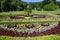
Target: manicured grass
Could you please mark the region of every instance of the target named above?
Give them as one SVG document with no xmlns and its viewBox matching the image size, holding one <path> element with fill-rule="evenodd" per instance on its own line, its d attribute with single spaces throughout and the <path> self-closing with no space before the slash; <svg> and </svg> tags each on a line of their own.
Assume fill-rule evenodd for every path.
<svg viewBox="0 0 60 40">
<path fill-rule="evenodd" d="M 0 16 L 6 16 L 17 15 L 26 15 L 27 14 L 26 11 L 11 11 L 9 12 L 2 12 L 1 11 Z"/>
<path fill-rule="evenodd" d="M 27 12 L 25 11 L 12 11 L 8 12 L 2 12 L 1 11 L 0 16 L 2 15 L 3 16 L 10 15 L 8 16 L 13 15 L 27 15 Z M 32 13 L 29 15 L 36 14 L 46 14 L 44 15 L 48 14 L 46 15 L 51 14 L 60 14 L 60 9 L 53 11 L 40 11 L 32 10 Z"/>
<path fill-rule="evenodd" d="M 0 18 L 0 23 L 26 23 L 39 22 L 55 22 L 60 20 L 56 20 L 49 18 L 36 18 L 24 19 L 16 19 L 4 18 Z M 55 16 L 55 14 L 60 14 L 60 8 L 59 10 L 51 11 L 39 11 L 33 10 L 31 14 L 29 15 L 38 14 L 42 14 Z M 27 15 L 27 12 L 25 11 L 13 11 L 11 12 L 4 12 L 0 13 L 0 16 L 5 16 L 18 15 Z M 1 22 L 1 20 L 2 20 L 2 21 Z"/>
<path fill-rule="evenodd" d="M 46 14 L 44 15 L 53 14 L 60 14 L 60 9 L 52 11 L 39 11 L 33 10 L 32 14 Z"/>
<path fill-rule="evenodd" d="M 21 23 L 35 23 L 46 22 L 58 22 L 60 20 L 55 20 L 50 18 L 46 19 L 47 18 L 42 19 L 44 18 L 39 19 L 41 18 L 33 18 L 29 19 L 0 19 L 4 21 L 0 21 L 0 24 L 8 24 L 8 23 L 12 24 L 16 23 L 14 24 Z"/>
<path fill-rule="evenodd" d="M 26 37 L 28 38 L 22 37 L 14 37 L 4 36 L 0 36 L 0 40 L 60 40 L 60 34 L 55 34 L 57 35 L 49 35 L 45 36 L 33 37 Z"/>
</svg>

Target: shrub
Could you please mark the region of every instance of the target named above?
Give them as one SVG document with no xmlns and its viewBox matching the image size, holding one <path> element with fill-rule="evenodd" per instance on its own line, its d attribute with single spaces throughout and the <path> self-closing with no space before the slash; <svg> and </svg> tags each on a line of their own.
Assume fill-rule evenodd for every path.
<svg viewBox="0 0 60 40">
<path fill-rule="evenodd" d="M 46 11 L 52 11 L 58 9 L 58 6 L 53 3 L 50 3 L 46 5 L 42 8 Z"/>
<path fill-rule="evenodd" d="M 41 11 L 43 9 L 39 7 L 38 6 L 37 11 Z"/>
<path fill-rule="evenodd" d="M 27 8 L 26 12 L 27 10 L 27 16 L 30 16 L 30 13 L 32 13 L 32 10 L 30 6 L 29 8 Z"/>
</svg>

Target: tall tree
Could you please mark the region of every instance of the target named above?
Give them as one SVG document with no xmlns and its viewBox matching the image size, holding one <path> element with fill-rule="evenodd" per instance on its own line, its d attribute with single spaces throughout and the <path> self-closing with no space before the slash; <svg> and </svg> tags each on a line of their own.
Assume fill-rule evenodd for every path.
<svg viewBox="0 0 60 40">
<path fill-rule="evenodd" d="M 56 0 L 52 0 L 55 4 L 56 4 Z"/>
<path fill-rule="evenodd" d="M 11 6 L 10 8 L 11 2 L 13 0 L 4 0 L 1 4 L 2 11 L 6 11 L 4 12 L 9 11 L 10 11 Z"/>
<path fill-rule="evenodd" d="M 17 1 L 16 0 L 12 0 L 11 5 L 11 11 L 16 11 L 17 7 Z"/>
<path fill-rule="evenodd" d="M 5 0 L 0 0 L 0 13 L 2 11 L 1 8 L 1 2 Z"/>
<path fill-rule="evenodd" d="M 44 0 L 43 3 L 43 5 L 50 4 L 48 3 L 52 3 L 56 4 L 56 0 Z"/>
<path fill-rule="evenodd" d="M 21 0 L 12 0 L 11 7 L 12 10 L 16 11 L 20 11 L 24 10 L 24 6 Z"/>
<path fill-rule="evenodd" d="M 59 7 L 60 9 L 60 2 L 56 2 L 56 3 Z"/>
</svg>

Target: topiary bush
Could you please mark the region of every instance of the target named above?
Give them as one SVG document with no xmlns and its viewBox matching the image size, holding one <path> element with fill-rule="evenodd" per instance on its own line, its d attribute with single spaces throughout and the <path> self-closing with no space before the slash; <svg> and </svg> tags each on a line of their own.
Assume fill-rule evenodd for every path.
<svg viewBox="0 0 60 40">
<path fill-rule="evenodd" d="M 53 3 L 50 3 L 46 5 L 42 8 L 46 11 L 52 11 L 58 9 L 58 6 Z"/>
</svg>

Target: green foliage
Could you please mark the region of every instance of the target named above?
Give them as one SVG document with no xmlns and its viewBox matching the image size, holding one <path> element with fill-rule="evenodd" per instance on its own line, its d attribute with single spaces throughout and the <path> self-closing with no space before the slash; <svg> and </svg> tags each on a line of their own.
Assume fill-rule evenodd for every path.
<svg viewBox="0 0 60 40">
<path fill-rule="evenodd" d="M 7 12 L 5 11 L 10 11 L 11 6 L 10 8 L 10 6 L 11 0 L 5 0 L 1 3 L 1 7 L 2 11 Z"/>
<path fill-rule="evenodd" d="M 47 0 L 42 1 L 45 3 L 43 4 L 47 4 L 53 2 L 50 0 L 49 1 Z"/>
<path fill-rule="evenodd" d="M 3 2 L 2 0 L 1 7 L 2 11 L 6 12 L 9 11 L 23 11 L 24 10 L 24 6 L 21 0 L 4 0 Z"/>
<path fill-rule="evenodd" d="M 42 2 L 39 2 L 35 4 L 36 6 L 36 10 L 38 11 L 42 10 Z"/>
<path fill-rule="evenodd" d="M 28 9 L 27 7 L 27 11 L 30 13 L 32 13 L 32 10 L 30 6 Z"/>
<path fill-rule="evenodd" d="M 32 13 L 32 7 L 31 9 L 30 4 L 27 9 L 27 16 L 30 16 L 30 13 Z"/>
<path fill-rule="evenodd" d="M 12 0 L 11 5 L 11 11 L 16 11 L 17 5 L 16 4 L 16 0 Z"/>
<path fill-rule="evenodd" d="M 47 1 L 49 0 L 44 0 L 43 3 L 44 4 L 54 3 L 55 5 L 56 1 L 57 0 L 51 0 Z"/>
<path fill-rule="evenodd" d="M 0 13 L 2 10 L 1 10 L 1 5 L 0 5 Z M 1 3 L 0 3 L 1 4 Z"/>
<path fill-rule="evenodd" d="M 60 2 L 55 3 L 59 6 L 60 9 Z"/>
<path fill-rule="evenodd" d="M 4 0 L 0 0 L 0 13 L 2 11 L 1 8 L 1 2 Z"/>
<path fill-rule="evenodd" d="M 27 3 L 23 2 L 21 1 L 23 0 L 0 0 L 0 5 L 1 3 L 0 8 L 0 12 L 2 9 L 3 13 L 5 10 L 5 12 L 10 11 L 22 11 L 27 10 Z M 29 10 L 34 10 L 35 8 L 39 11 L 42 10 L 44 7 L 44 10 L 48 9 L 48 10 L 56 9 L 57 5 L 56 4 L 56 0 L 51 0 L 47 1 L 49 0 L 45 0 L 42 2 L 31 3 L 29 4 L 31 8 L 32 9 L 30 9 L 27 11 L 31 13 L 31 11 Z M 52 3 L 54 4 L 51 4 Z M 52 6 L 51 7 L 51 5 L 52 5 Z M 54 8 L 54 6 L 55 6 L 55 7 Z M 47 9 L 47 7 L 48 7 L 48 8 Z M 52 9 L 50 9 L 50 8 L 51 8 Z"/>
<path fill-rule="evenodd" d="M 47 11 L 52 11 L 58 9 L 58 6 L 53 3 L 50 3 L 46 5 L 42 8 Z"/>
<path fill-rule="evenodd" d="M 24 10 L 24 6 L 22 1 L 21 0 L 17 0 L 15 5 L 17 6 L 16 11 L 23 11 Z M 13 0 L 13 2 L 14 2 L 14 1 Z"/>
<path fill-rule="evenodd" d="M 5 0 L 0 0 L 0 3 L 3 1 Z"/>
<path fill-rule="evenodd" d="M 43 9 L 39 7 L 38 6 L 37 11 L 41 11 Z"/>
</svg>

